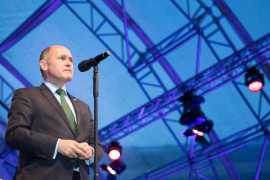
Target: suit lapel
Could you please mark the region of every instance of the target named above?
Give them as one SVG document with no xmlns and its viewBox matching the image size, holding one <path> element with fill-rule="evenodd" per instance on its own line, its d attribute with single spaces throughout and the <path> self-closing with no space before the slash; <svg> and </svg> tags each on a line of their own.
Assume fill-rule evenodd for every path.
<svg viewBox="0 0 270 180">
<path fill-rule="evenodd" d="M 76 113 L 77 129 L 77 136 L 79 133 L 81 128 L 80 127 L 82 123 L 81 122 L 81 112 L 79 106 L 80 106 L 77 98 L 74 97 L 68 93 L 67 93 L 72 103 Z"/>
<path fill-rule="evenodd" d="M 43 83 L 41 83 L 43 84 L 39 87 L 41 92 L 48 100 L 56 110 L 58 113 L 62 118 L 69 128 L 71 132 L 72 132 L 75 137 L 76 137 L 71 125 L 61 105 L 58 101 L 55 96 L 47 86 Z"/>
</svg>

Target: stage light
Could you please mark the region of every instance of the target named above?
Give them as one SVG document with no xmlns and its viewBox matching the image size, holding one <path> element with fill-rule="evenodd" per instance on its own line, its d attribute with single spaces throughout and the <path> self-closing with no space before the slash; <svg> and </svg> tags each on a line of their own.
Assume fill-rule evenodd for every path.
<svg viewBox="0 0 270 180">
<path fill-rule="evenodd" d="M 109 155 L 110 159 L 115 160 L 119 159 L 120 157 L 120 152 L 117 150 L 111 150 L 109 153 Z"/>
<path fill-rule="evenodd" d="M 113 175 L 120 174 L 126 169 L 126 165 L 123 161 L 119 160 L 115 160 L 117 161 L 112 161 L 111 164 L 105 165 L 107 164 L 102 164 L 100 167 L 101 170 L 108 172 Z"/>
<path fill-rule="evenodd" d="M 107 170 L 112 174 L 115 175 L 117 173 L 109 166 L 107 166 Z"/>
<path fill-rule="evenodd" d="M 118 160 L 121 156 L 122 152 L 122 148 L 117 141 L 112 141 L 106 150 L 106 151 L 108 154 L 110 159 L 113 160 Z"/>
<path fill-rule="evenodd" d="M 189 137 L 196 135 L 195 134 L 192 129 L 186 129 L 188 130 L 184 130 L 184 131 L 180 133 L 180 136 L 184 136 Z"/>
<path fill-rule="evenodd" d="M 198 134 L 199 131 L 195 129 L 191 130 L 194 132 L 192 133 Z"/>
<path fill-rule="evenodd" d="M 207 121 L 203 122 L 203 123 L 199 125 L 195 125 L 193 128 L 193 132 L 199 135 L 199 136 L 203 136 L 205 132 L 206 133 L 208 134 L 211 129 L 212 129 L 213 123 L 212 121 Z"/>
<path fill-rule="evenodd" d="M 261 90 L 264 84 L 264 78 L 263 74 L 260 74 L 258 67 L 254 66 L 248 70 L 246 75 L 245 76 L 245 83 L 248 87 L 250 91 L 255 92 L 257 92 Z"/>
<path fill-rule="evenodd" d="M 119 158 L 121 157 L 122 153 L 122 148 L 117 141 L 111 141 L 111 142 L 105 150 L 105 151 L 108 155 L 111 160 L 114 160 L 109 164 L 103 164 L 99 167 L 104 171 L 109 172 L 109 174 L 107 178 L 108 180 L 111 179 L 116 178 L 115 175 L 118 174 L 122 173 L 126 168 L 126 164 L 122 162 Z"/>
<path fill-rule="evenodd" d="M 103 164 L 98 168 L 106 172 L 109 172 L 107 176 L 107 180 L 116 180 L 116 173 L 110 166 L 110 165 Z"/>
<path fill-rule="evenodd" d="M 126 165 L 123 161 L 119 160 L 115 160 L 117 161 L 113 161 L 110 165 L 110 166 L 112 169 L 113 170 L 118 174 L 120 174 L 126 169 Z"/>
<path fill-rule="evenodd" d="M 195 129 L 192 129 L 193 133 L 198 135 L 199 136 L 203 136 L 204 134 L 204 133 Z"/>
<path fill-rule="evenodd" d="M 248 85 L 250 91 L 255 92 L 257 92 L 261 90 L 263 85 L 262 83 L 258 81 L 256 81 L 252 82 L 250 85 L 249 83 L 249 87 Z"/>
<path fill-rule="evenodd" d="M 193 125 L 200 124 L 204 122 L 205 122 L 205 118 L 204 114 L 201 110 L 200 108 L 200 104 L 204 102 L 204 98 L 199 96 L 195 96 L 193 90 L 186 92 L 183 96 L 179 98 L 179 101 L 182 101 L 183 103 L 184 110 L 182 115 L 179 121 L 181 125 Z"/>
<path fill-rule="evenodd" d="M 208 134 L 212 128 L 213 124 L 213 122 L 211 121 L 206 121 L 199 125 L 192 125 L 188 128 L 190 129 L 185 130 L 180 133 L 180 136 L 185 136 L 189 138 L 194 140 L 199 143 L 204 147 L 206 147 L 210 145 L 210 143 L 205 139 L 204 134 L 206 133 Z"/>
<path fill-rule="evenodd" d="M 205 134 L 202 132 L 198 131 L 197 135 L 198 133 L 198 136 L 203 136 Z"/>
</svg>

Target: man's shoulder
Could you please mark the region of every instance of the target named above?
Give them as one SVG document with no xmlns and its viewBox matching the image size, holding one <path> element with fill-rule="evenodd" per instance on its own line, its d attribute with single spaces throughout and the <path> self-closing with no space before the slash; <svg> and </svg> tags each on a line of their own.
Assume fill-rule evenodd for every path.
<svg viewBox="0 0 270 180">
<path fill-rule="evenodd" d="M 39 87 L 26 87 L 24 88 L 19 88 L 14 91 L 16 92 L 31 92 L 39 90 Z"/>
<path fill-rule="evenodd" d="M 19 88 L 15 90 L 12 98 L 12 101 L 17 98 L 21 98 L 25 99 L 29 98 L 34 97 L 34 98 L 38 96 L 39 95 L 38 91 L 39 93 L 39 87 L 28 87 L 24 88 Z"/>
</svg>

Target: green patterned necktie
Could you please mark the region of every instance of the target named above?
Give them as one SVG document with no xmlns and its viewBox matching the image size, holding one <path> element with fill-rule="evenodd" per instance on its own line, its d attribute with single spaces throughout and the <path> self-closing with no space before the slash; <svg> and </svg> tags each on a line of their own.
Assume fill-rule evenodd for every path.
<svg viewBox="0 0 270 180">
<path fill-rule="evenodd" d="M 75 134 L 76 136 L 77 132 L 77 125 L 75 121 L 75 119 L 70 107 L 69 106 L 65 98 L 65 91 L 62 89 L 57 89 L 56 92 L 57 93 L 60 95 L 62 107 L 66 114 L 70 123 Z M 75 159 L 74 163 L 74 167 L 75 169 L 78 168 L 78 159 Z"/>
</svg>

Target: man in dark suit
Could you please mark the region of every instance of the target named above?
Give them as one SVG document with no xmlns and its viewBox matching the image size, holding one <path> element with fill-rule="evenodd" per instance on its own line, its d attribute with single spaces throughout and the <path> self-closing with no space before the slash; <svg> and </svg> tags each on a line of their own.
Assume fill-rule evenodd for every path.
<svg viewBox="0 0 270 180">
<path fill-rule="evenodd" d="M 93 164 L 94 156 L 94 151 L 98 151 L 98 159 L 101 160 L 103 153 L 103 149 L 99 141 L 98 149 L 94 149 L 94 124 L 89 106 L 83 102 L 69 94 L 66 90 L 65 84 L 73 79 L 73 58 L 69 50 L 62 46 L 53 46 L 45 49 L 41 54 L 39 62 L 42 75 L 44 81 L 41 86 L 28 88 L 19 89 L 14 92 L 10 109 L 8 113 L 8 122 L 6 130 L 5 138 L 7 145 L 14 149 L 19 150 L 19 160 L 17 170 L 14 179 L 21 180 L 73 180 L 78 179 L 85 180 L 89 179 L 89 165 Z"/>
</svg>

